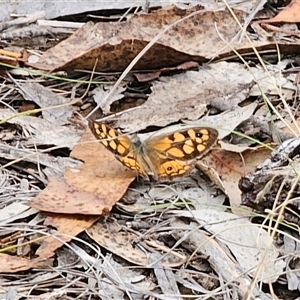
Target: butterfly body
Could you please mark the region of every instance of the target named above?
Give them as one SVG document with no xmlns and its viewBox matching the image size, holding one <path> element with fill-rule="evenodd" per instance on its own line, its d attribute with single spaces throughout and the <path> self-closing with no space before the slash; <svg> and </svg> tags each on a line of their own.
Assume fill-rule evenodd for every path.
<svg viewBox="0 0 300 300">
<path fill-rule="evenodd" d="M 132 170 L 136 171 L 141 176 L 145 179 L 149 180 L 149 175 L 156 180 L 169 180 L 175 177 L 186 175 L 194 168 L 198 158 L 205 154 L 212 146 L 215 142 L 218 136 L 217 130 L 209 127 L 196 127 L 169 132 L 170 133 L 155 134 L 146 139 L 143 142 L 137 137 L 133 140 L 124 135 L 120 135 L 116 130 L 105 125 L 94 121 L 90 121 L 90 127 L 95 137 L 99 139 L 105 147 L 115 154 L 116 158 L 124 165 Z"/>
</svg>

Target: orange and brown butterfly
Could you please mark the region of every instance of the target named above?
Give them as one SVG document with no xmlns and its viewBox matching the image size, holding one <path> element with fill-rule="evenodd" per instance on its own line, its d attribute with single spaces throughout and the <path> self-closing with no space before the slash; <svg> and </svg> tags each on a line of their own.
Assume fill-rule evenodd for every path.
<svg viewBox="0 0 300 300">
<path fill-rule="evenodd" d="M 210 150 L 213 145 L 216 141 L 219 133 L 216 129 L 208 127 L 197 127 L 181 129 L 165 133 L 155 133 L 142 142 L 140 139 L 134 140 L 125 135 L 122 135 L 112 128 L 104 124 L 93 121 L 89 121 L 89 125 L 95 137 L 100 140 L 103 145 L 112 152 L 121 163 L 132 170 L 136 171 L 139 175 L 148 180 L 150 176 L 157 180 L 169 180 L 175 177 L 186 175 L 193 169 L 198 159 Z"/>
</svg>

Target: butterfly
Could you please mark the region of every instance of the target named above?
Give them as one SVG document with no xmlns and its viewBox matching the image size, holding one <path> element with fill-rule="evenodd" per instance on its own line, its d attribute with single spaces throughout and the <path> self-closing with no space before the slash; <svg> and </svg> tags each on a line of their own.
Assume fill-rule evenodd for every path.
<svg viewBox="0 0 300 300">
<path fill-rule="evenodd" d="M 119 133 L 114 129 L 104 124 L 93 121 L 89 121 L 89 125 L 95 137 L 100 140 L 103 145 L 114 154 L 121 163 L 130 169 L 135 171 L 146 180 L 149 180 L 149 176 L 156 180 L 169 180 L 175 177 L 186 175 L 193 169 L 198 159 L 210 150 L 213 145 L 216 141 L 219 133 L 216 129 L 208 127 L 197 127 L 181 129 L 165 133 L 155 133 L 142 142 L 139 138 L 133 139 Z"/>
</svg>

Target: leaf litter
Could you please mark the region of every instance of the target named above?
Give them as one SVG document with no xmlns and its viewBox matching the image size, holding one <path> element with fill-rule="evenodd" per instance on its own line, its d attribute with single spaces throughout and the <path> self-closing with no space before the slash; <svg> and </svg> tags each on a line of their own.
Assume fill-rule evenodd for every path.
<svg viewBox="0 0 300 300">
<path fill-rule="evenodd" d="M 287 271 L 285 289 L 286 299 L 293 299 L 290 292 L 298 290 L 297 277 L 289 275 L 298 267 L 294 262 L 298 239 L 290 224 L 298 226 L 296 202 L 289 202 L 288 192 L 281 195 L 279 204 L 273 201 L 280 191 L 286 191 L 283 184 L 292 182 L 290 165 L 285 161 L 279 172 L 264 167 L 276 144 L 288 128 L 297 133 L 298 105 L 296 78 L 292 66 L 297 62 L 289 57 L 278 60 L 276 54 L 270 59 L 262 50 L 271 52 L 277 44 L 282 55 L 296 52 L 299 46 L 294 33 L 287 44 L 280 30 L 275 31 L 276 43 L 267 39 L 264 31 L 244 32 L 237 43 L 240 27 L 232 17 L 230 10 L 207 10 L 202 7 L 174 7 L 135 14 L 121 24 L 116 22 L 88 23 L 62 42 L 44 51 L 39 62 L 31 65 L 40 70 L 67 71 L 69 76 L 82 76 L 83 70 L 96 72 L 90 82 L 61 84 L 62 78 L 56 78 L 59 88 L 53 88 L 46 76 L 38 83 L 40 74 L 35 73 L 33 79 L 24 73 L 22 80 L 10 77 L 15 86 L 2 82 L 0 115 L 1 141 L 0 167 L 1 243 L 1 286 L 8 288 L 23 270 L 34 279 L 41 278 L 32 291 L 43 299 L 51 295 L 58 298 L 62 296 L 43 291 L 46 278 L 50 279 L 49 288 L 60 286 L 67 296 L 73 293 L 57 274 L 55 259 L 59 260 L 63 269 L 67 271 L 83 299 L 112 297 L 140 299 L 140 295 L 165 299 L 182 299 L 186 294 L 197 293 L 199 299 L 217 298 L 222 300 L 224 294 L 242 298 L 249 297 L 274 298 L 281 294 L 275 285 L 267 292 L 261 286 L 276 283 Z M 145 138 L 157 130 L 164 133 L 179 127 L 210 126 L 219 130 L 219 140 L 210 153 L 198 161 L 197 168 L 188 177 L 170 182 L 143 182 L 116 160 L 114 156 L 91 136 L 89 129 L 83 130 L 82 121 L 69 122 L 76 112 L 86 117 L 93 108 L 94 102 L 103 109 L 96 114 L 98 119 L 111 122 L 125 134 L 131 132 Z M 184 19 L 166 31 L 134 66 L 135 70 L 147 72 L 146 80 L 136 81 L 133 73 L 126 74 L 126 80 L 112 94 L 111 84 L 128 65 L 144 47 L 169 25 Z M 260 19 L 252 11 L 273 15 L 266 7 L 260 6 L 256 9 L 250 0 L 248 9 L 234 9 L 238 21 L 250 16 Z M 232 58 L 233 48 L 243 53 L 249 53 L 253 45 L 268 64 L 264 64 L 252 54 L 247 54 L 249 65 Z M 193 71 L 175 67 L 190 61 L 205 63 Z M 18 295 L 23 288 L 31 290 L 32 284 L 26 280 L 16 286 Z M 76 264 L 70 266 L 62 255 L 68 249 Z M 128 275 L 128 268 L 140 267 L 144 272 Z M 285 245 L 290 251 L 290 261 L 281 256 Z M 255 214 L 240 204 L 248 205 L 261 214 Z M 252 29 L 260 30 L 259 23 L 251 22 Z M 294 2 L 284 13 L 293 13 Z M 80 285 L 88 275 L 88 287 Z M 139 106 L 138 97 L 148 100 Z M 248 190 L 250 185 L 263 190 Z M 212 57 L 224 60 L 211 62 Z M 284 246 L 275 242 L 282 239 Z M 297 162 L 297 156 L 288 155 Z M 48 276 L 40 277 L 45 270 Z M 171 74 L 175 69 L 179 74 Z M 295 242 L 293 247 L 287 245 Z"/>
<path fill-rule="evenodd" d="M 73 115 L 73 108 L 68 105 L 63 106 L 60 104 L 68 104 L 68 100 L 63 97 L 58 95 L 54 93 L 50 90 L 37 83 L 33 83 L 27 82 L 29 83 L 23 83 L 19 86 L 23 89 L 19 92 L 21 92 L 25 100 L 30 100 L 36 103 L 39 107 L 44 108 L 50 108 L 51 106 L 55 106 L 60 105 L 60 107 L 48 110 L 42 110 L 43 119 L 59 125 L 64 125 L 68 123 L 68 119 Z"/>
<path fill-rule="evenodd" d="M 60 181 L 55 178 L 51 178 L 47 187 L 32 201 L 27 204 L 43 211 L 68 214 L 100 215 L 109 212 L 114 204 L 120 199 L 126 191 L 129 184 L 134 180 L 135 176 L 125 168 L 122 164 L 115 160 L 114 156 L 105 149 L 103 145 L 96 143 L 94 138 L 88 130 L 73 150 L 70 155 L 75 158 L 84 162 L 84 164 L 78 168 L 70 168 L 64 172 L 64 180 Z M 99 154 L 95 161 L 95 152 Z"/>
</svg>

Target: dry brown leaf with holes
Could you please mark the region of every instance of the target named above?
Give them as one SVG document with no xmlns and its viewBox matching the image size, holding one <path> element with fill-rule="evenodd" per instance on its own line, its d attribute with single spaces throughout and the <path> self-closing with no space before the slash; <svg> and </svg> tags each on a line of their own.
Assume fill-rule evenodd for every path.
<svg viewBox="0 0 300 300">
<path fill-rule="evenodd" d="M 68 214 L 77 214 L 96 215 L 107 214 L 115 203 L 121 198 L 126 191 L 129 185 L 135 179 L 135 173 L 131 172 L 120 163 L 116 159 L 112 153 L 110 152 L 94 138 L 89 129 L 87 128 L 86 132 L 72 151 L 71 156 L 85 163 L 78 169 L 69 169 L 65 172 L 64 181 L 60 181 L 54 178 L 51 179 L 48 186 L 32 201 L 27 204 L 30 206 L 43 211 Z"/>
<path fill-rule="evenodd" d="M 149 259 L 149 254 L 143 252 L 135 249 L 131 244 L 138 243 L 140 236 L 132 230 L 128 230 L 115 222 L 113 223 L 109 221 L 105 222 L 103 220 L 99 220 L 99 221 L 86 230 L 87 234 L 94 240 L 103 247 L 107 249 L 111 252 L 121 257 L 130 262 L 140 266 L 147 266 L 152 263 Z M 182 265 L 186 260 L 184 256 L 175 252 L 168 248 L 164 247 L 163 251 L 168 254 L 163 258 L 162 262 L 163 266 L 174 267 Z M 151 241 L 147 244 L 155 248 L 159 248 L 159 245 L 155 241 Z"/>
<path fill-rule="evenodd" d="M 255 47 L 259 51 L 275 50 L 278 45 L 282 45 L 280 53 L 294 53 L 299 46 L 295 41 L 294 48 L 286 47 L 286 41 L 276 40 L 275 43 L 265 39 L 260 40 L 260 36 L 255 36 L 250 43 L 243 35 L 241 42 L 238 37 L 241 29 L 234 18 L 228 10 L 206 11 L 199 6 L 187 9 L 182 9 L 175 6 L 171 8 L 157 10 L 148 14 L 138 13 L 125 22 L 105 22 L 94 24 L 90 22 L 86 24 L 67 39 L 45 52 L 37 63 L 29 65 L 35 68 L 50 71 L 82 69 L 92 70 L 98 58 L 96 71 L 123 71 L 153 38 L 169 26 L 194 12 L 198 13 L 178 23 L 163 34 L 135 65 L 133 69 L 148 70 L 159 69 L 167 67 L 172 67 L 191 60 L 200 63 L 208 61 L 217 57 L 224 58 L 233 54 L 231 49 L 235 49 L 241 53 L 247 53 Z M 236 18 L 242 23 L 247 13 L 241 10 L 233 9 Z"/>
<path fill-rule="evenodd" d="M 83 69 L 92 70 L 97 58 L 100 58 L 95 71 L 109 71 L 124 70 L 136 56 L 155 36 L 169 25 L 198 10 L 198 14 L 179 23 L 167 31 L 147 52 L 133 68 L 138 69 L 158 69 L 166 67 L 172 67 L 181 63 L 192 60 L 201 63 L 209 58 L 217 56 L 222 53 L 231 51 L 219 35 L 229 42 L 235 37 L 240 30 L 238 25 L 227 9 L 219 10 L 215 12 L 202 10 L 202 6 L 198 6 L 184 10 L 174 6 L 169 9 L 160 9 L 149 14 L 141 13 L 135 15 L 127 21 L 121 23 L 115 22 L 105 22 L 94 24 L 90 22 L 78 30 L 70 37 L 44 53 L 38 63 L 30 65 L 36 68 L 49 71 Z M 242 11 L 234 10 L 238 20 L 242 20 L 246 13 Z M 249 42 L 246 47 L 249 48 Z"/>
<path fill-rule="evenodd" d="M 241 205 L 241 192 L 238 186 L 239 181 L 244 174 L 250 173 L 254 172 L 257 166 L 267 158 L 270 156 L 270 150 L 263 146 L 259 146 L 255 148 L 239 147 L 234 145 L 230 145 L 230 150 L 212 150 L 210 154 L 202 158 L 200 163 L 196 165 L 207 174 L 211 179 L 216 184 L 226 193 L 229 199 L 231 207 L 237 207 Z M 227 144 L 220 142 L 222 147 L 226 148 Z M 210 169 L 206 169 L 208 165 Z M 216 181 L 216 173 L 218 179 Z M 240 213 L 237 210 L 236 213 Z"/>
</svg>

